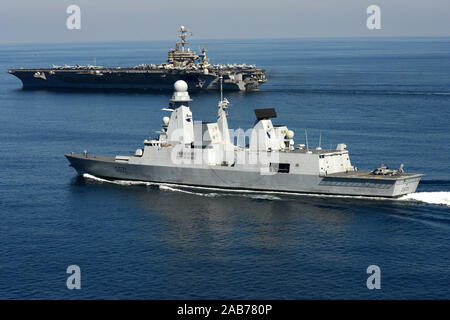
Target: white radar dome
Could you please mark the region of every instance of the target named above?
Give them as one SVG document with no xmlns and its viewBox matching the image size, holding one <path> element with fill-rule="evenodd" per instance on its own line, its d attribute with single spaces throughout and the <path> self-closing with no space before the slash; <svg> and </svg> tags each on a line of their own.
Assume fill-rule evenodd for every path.
<svg viewBox="0 0 450 320">
<path fill-rule="evenodd" d="M 163 124 L 167 126 L 169 124 L 170 118 L 166 116 L 162 119 Z"/>
<path fill-rule="evenodd" d="M 288 139 L 293 139 L 294 137 L 294 132 L 292 130 L 288 130 L 286 135 Z"/>
<path fill-rule="evenodd" d="M 174 83 L 174 90 L 177 92 L 186 92 L 188 90 L 188 86 L 186 82 L 182 80 L 179 80 Z"/>
</svg>

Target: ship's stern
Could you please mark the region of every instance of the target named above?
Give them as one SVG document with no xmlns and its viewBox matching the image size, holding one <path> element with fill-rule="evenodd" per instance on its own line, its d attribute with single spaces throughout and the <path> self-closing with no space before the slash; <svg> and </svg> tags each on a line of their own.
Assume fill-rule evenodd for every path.
<svg viewBox="0 0 450 320">
<path fill-rule="evenodd" d="M 396 180 L 392 190 L 392 197 L 397 198 L 402 196 L 405 195 L 416 192 L 419 183 L 422 176 L 422 174 L 416 174 L 414 176 Z"/>
<path fill-rule="evenodd" d="M 396 175 L 376 175 L 369 171 L 357 171 L 353 171 L 336 173 L 326 175 L 319 184 L 319 185 L 330 193 L 337 194 L 374 197 L 397 198 L 407 194 L 414 193 L 416 190 L 423 174 L 407 173 L 403 173 Z"/>
</svg>

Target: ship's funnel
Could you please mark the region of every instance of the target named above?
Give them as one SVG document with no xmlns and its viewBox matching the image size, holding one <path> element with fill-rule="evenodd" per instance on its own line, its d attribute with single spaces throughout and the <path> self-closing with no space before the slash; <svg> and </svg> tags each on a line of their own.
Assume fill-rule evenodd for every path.
<svg viewBox="0 0 450 320">
<path fill-rule="evenodd" d="M 174 92 L 170 101 L 176 103 L 180 103 L 187 102 L 185 103 L 192 101 L 192 100 L 189 95 L 188 90 L 188 86 L 186 82 L 182 80 L 179 80 L 174 83 Z"/>
</svg>

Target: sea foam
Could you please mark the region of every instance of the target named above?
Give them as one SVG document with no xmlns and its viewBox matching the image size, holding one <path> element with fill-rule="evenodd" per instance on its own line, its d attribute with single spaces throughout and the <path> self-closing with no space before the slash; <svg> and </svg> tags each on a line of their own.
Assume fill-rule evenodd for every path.
<svg viewBox="0 0 450 320">
<path fill-rule="evenodd" d="M 83 178 L 102 183 L 108 183 L 126 186 L 153 186 L 151 185 L 158 186 L 160 190 L 185 193 L 195 195 L 211 197 L 222 195 L 218 193 L 209 193 L 189 191 L 184 189 L 183 187 L 191 189 L 211 190 L 224 192 L 223 195 L 239 193 L 244 196 L 256 199 L 277 200 L 282 200 L 282 198 L 275 196 L 284 194 L 291 195 L 295 195 L 295 193 L 268 191 L 238 190 L 232 190 L 210 187 L 186 186 L 180 186 L 175 184 L 165 183 L 159 183 L 142 181 L 120 180 L 109 180 L 100 178 L 90 174 L 84 173 Z M 358 196 L 338 195 L 328 195 L 312 194 L 298 193 L 298 195 L 305 196 L 340 198 L 371 199 L 376 200 L 405 201 L 409 201 L 420 202 L 429 204 L 450 206 L 450 192 L 442 191 L 440 192 L 418 192 L 406 195 L 396 199 L 373 197 Z"/>
</svg>

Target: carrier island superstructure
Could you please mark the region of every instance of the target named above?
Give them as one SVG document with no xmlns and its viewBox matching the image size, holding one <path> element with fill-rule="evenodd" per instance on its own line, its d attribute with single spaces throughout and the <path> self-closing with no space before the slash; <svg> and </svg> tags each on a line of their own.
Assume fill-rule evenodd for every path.
<svg viewBox="0 0 450 320">
<path fill-rule="evenodd" d="M 170 107 L 162 109 L 169 114 L 163 117 L 162 126 L 156 138 L 144 141 L 144 146 L 131 155 L 103 156 L 91 154 L 85 151 L 81 154 L 70 153 L 65 155 L 74 169 L 80 174 L 87 173 L 101 178 L 117 180 L 133 180 L 194 186 L 230 189 L 241 189 L 266 191 L 380 197 L 396 197 L 415 192 L 422 174 L 405 173 L 402 166 L 397 170 L 391 170 L 384 166 L 373 171 L 358 170 L 352 165 L 346 145 L 342 143 L 332 150 L 325 150 L 320 148 L 310 149 L 302 144 L 294 145 L 294 132 L 283 125 L 274 125 L 271 119 L 276 117 L 275 109 L 255 109 L 256 123 L 247 133 L 248 143 L 239 143 L 240 135 L 246 135 L 242 130 L 236 134 L 228 128 L 228 100 L 222 98 L 218 104 L 217 121 L 212 123 L 195 121 L 189 105 L 190 99 L 185 81 L 177 81 L 174 86 L 175 91 L 170 102 Z"/>
<path fill-rule="evenodd" d="M 170 90 L 174 82 L 181 79 L 188 83 L 191 90 L 219 90 L 219 77 L 223 77 L 223 90 L 256 91 L 261 83 L 266 83 L 265 70 L 258 68 L 254 65 L 240 64 L 210 64 L 204 47 L 199 54 L 186 47 L 189 30 L 183 26 L 179 30 L 180 41 L 176 42 L 175 47 L 168 51 L 168 59 L 166 63 L 156 64 L 143 64 L 132 67 L 105 67 L 94 65 L 81 66 L 77 65 L 54 66 L 50 68 L 19 68 L 6 71 L 22 80 L 23 88 L 78 89 L 117 89 Z"/>
</svg>

